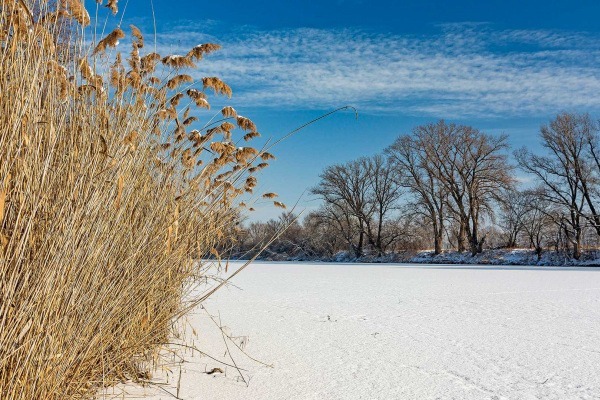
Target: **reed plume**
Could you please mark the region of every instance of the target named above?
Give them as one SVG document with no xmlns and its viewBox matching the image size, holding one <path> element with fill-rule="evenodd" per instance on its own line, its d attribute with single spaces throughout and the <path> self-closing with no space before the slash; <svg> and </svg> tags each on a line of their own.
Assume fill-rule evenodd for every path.
<svg viewBox="0 0 600 400">
<path fill-rule="evenodd" d="M 261 136 L 259 132 L 258 132 L 252 131 L 254 132 L 250 132 L 244 135 L 243 138 L 245 141 L 249 141 L 253 139 L 254 138 L 259 137 Z"/>
<path fill-rule="evenodd" d="M 118 0 L 108 0 L 106 7 L 110 9 L 113 15 L 116 15 L 118 12 L 118 4 L 117 6 Z"/>
<path fill-rule="evenodd" d="M 287 208 L 285 204 L 281 202 L 277 201 L 274 201 L 273 203 L 275 207 L 276 207 L 280 208 L 285 209 Z"/>
<path fill-rule="evenodd" d="M 105 52 L 108 47 L 116 47 L 121 39 L 125 38 L 125 34 L 123 30 L 119 28 L 115 28 L 111 33 L 101 40 L 99 42 L 92 53 L 95 54 L 102 52 Z"/>
<path fill-rule="evenodd" d="M 271 159 L 275 159 L 276 157 L 272 154 L 268 152 L 262 152 L 259 156 L 261 159 L 266 161 Z"/>
</svg>

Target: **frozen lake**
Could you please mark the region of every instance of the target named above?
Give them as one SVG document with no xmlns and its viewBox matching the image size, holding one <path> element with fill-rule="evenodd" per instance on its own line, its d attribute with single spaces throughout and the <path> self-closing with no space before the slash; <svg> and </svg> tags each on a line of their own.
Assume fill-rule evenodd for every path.
<svg viewBox="0 0 600 400">
<path fill-rule="evenodd" d="M 243 355 L 230 343 L 230 349 L 238 366 L 245 369 L 246 386 L 235 369 L 188 352 L 187 362 L 183 364 L 178 397 L 185 399 L 275 399 L 279 400 L 336 399 L 600 399 L 600 268 L 540 268 L 455 266 L 257 263 L 236 277 L 231 286 L 219 292 L 188 319 L 197 334 L 193 344 L 212 356 L 231 363 L 220 331 L 208 316 L 207 310 L 231 329 L 227 331 L 242 345 L 247 336 L 245 351 L 254 358 L 274 366 L 266 367 Z M 162 389 L 175 394 L 179 371 L 178 366 L 169 377 L 169 384 L 160 390 L 126 388 L 130 394 L 145 392 L 157 399 L 170 399 Z M 226 373 L 205 374 L 218 366 Z"/>
</svg>

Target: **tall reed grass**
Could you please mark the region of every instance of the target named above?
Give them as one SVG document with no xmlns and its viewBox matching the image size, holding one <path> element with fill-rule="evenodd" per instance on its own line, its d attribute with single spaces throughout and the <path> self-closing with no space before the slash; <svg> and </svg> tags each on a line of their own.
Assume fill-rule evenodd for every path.
<svg viewBox="0 0 600 400">
<path fill-rule="evenodd" d="M 80 0 L 58 0 L 54 6 L 44 1 L 0 0 L 0 399 L 56 399 L 92 397 L 98 388 L 119 381 L 146 377 L 145 364 L 168 339 L 172 322 L 186 310 L 181 300 L 195 280 L 207 273 L 196 260 L 210 253 L 235 230 L 238 213 L 235 198 L 257 186 L 252 173 L 267 165 L 259 162 L 270 157 L 251 147 L 240 147 L 235 136 L 249 140 L 259 135 L 253 122 L 225 107 L 218 118 L 199 120 L 210 107 L 207 92 L 230 97 L 231 89 L 217 77 L 207 77 L 197 84 L 187 72 L 205 56 L 220 46 L 203 43 L 184 55 L 162 55 L 145 51 L 142 32 L 132 25 L 129 36 L 119 28 L 90 44 L 84 33 L 91 17 Z M 131 41 L 130 51 L 124 57 L 116 50 L 118 40 Z M 117 1 L 109 1 L 109 10 L 99 12 L 117 11 Z"/>
</svg>

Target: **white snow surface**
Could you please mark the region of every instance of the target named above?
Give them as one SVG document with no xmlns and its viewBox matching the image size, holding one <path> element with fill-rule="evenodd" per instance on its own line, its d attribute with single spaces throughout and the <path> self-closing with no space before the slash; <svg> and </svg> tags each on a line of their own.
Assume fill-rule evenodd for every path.
<svg viewBox="0 0 600 400">
<path fill-rule="evenodd" d="M 270 368 L 253 361 L 228 344 L 249 385 L 243 382 L 235 368 L 223 366 L 207 357 L 187 352 L 179 386 L 179 399 L 252 399 L 256 400 L 361 399 L 600 399 L 600 269 L 578 268 L 366 264 L 254 263 L 234 279 L 233 285 L 218 292 L 188 318 L 188 341 L 212 356 L 230 363 L 221 332 L 208 317 L 208 311 L 229 327 L 225 331 L 241 343 L 247 337 L 245 351 L 251 356 L 274 367 Z M 168 380 L 163 386 L 142 388 L 129 384 L 107 391 L 128 398 L 173 399 L 166 391 L 176 395 L 179 367 L 173 367 L 170 374 L 156 372 L 154 378 Z M 204 373 L 218 366 L 225 372 L 211 375 Z M 190 333 L 192 326 L 198 337 Z"/>
</svg>

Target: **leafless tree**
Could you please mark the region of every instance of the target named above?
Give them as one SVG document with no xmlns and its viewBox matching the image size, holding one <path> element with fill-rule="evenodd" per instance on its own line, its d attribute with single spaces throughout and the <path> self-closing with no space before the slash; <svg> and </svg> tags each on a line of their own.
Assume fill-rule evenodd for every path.
<svg viewBox="0 0 600 400">
<path fill-rule="evenodd" d="M 311 189 L 311 193 L 320 196 L 324 203 L 324 216 L 329 219 L 337 225 L 357 257 L 363 256 L 366 233 L 366 226 L 365 221 L 372 218 L 374 210 L 370 196 L 370 172 L 364 160 L 355 160 L 344 164 L 337 164 L 326 168 L 320 176 L 320 181 L 315 187 Z"/>
<path fill-rule="evenodd" d="M 457 237 L 459 251 L 465 250 L 465 238 L 467 239 L 473 255 L 482 251 L 486 236 L 480 232 L 481 223 L 485 215 L 493 215 L 494 209 L 493 204 L 500 200 L 499 195 L 500 191 L 509 189 L 515 184 L 511 174 L 511 167 L 504 152 L 508 148 L 506 135 L 496 136 L 488 135 L 472 127 L 447 124 L 442 120 L 435 124 L 430 124 L 417 127 L 412 134 L 418 138 L 418 143 L 423 149 L 423 158 L 434 166 L 434 178 L 438 180 L 448 194 L 447 206 L 459 225 Z"/>
<path fill-rule="evenodd" d="M 512 173 L 512 167 L 508 162 L 508 158 L 504 151 L 508 148 L 506 135 L 495 136 L 489 135 L 470 127 L 462 127 L 456 143 L 458 153 L 462 156 L 456 164 L 456 175 L 459 179 L 460 185 L 450 184 L 455 188 L 464 188 L 465 196 L 460 198 L 467 200 L 463 205 L 457 207 L 460 217 L 465 220 L 464 224 L 469 241 L 472 254 L 482 252 L 485 236 L 480 231 L 480 224 L 483 217 L 487 215 L 493 218 L 494 214 L 494 205 L 501 200 L 500 194 L 513 188 L 515 182 Z M 457 205 L 459 197 L 453 195 L 450 191 Z M 449 182 L 453 181 L 452 177 Z"/>
<path fill-rule="evenodd" d="M 434 131 L 440 129 L 455 130 L 453 125 L 438 126 L 434 125 L 428 125 L 414 129 L 412 135 L 401 135 L 386 151 L 395 170 L 399 185 L 404 186 L 415 199 L 410 203 L 412 212 L 422 215 L 430 223 L 433 233 L 435 254 L 440 254 L 442 250 L 444 230 L 445 215 L 448 198 L 448 191 L 439 179 L 441 168 L 439 164 L 440 158 L 429 158 L 426 148 L 445 145 L 438 140 L 442 137 Z"/>
<path fill-rule="evenodd" d="M 535 250 L 539 262 L 541 257 L 545 243 L 549 243 L 550 237 L 555 236 L 556 226 L 556 214 L 555 210 L 550 202 L 544 200 L 544 196 L 539 193 L 546 189 L 543 188 L 539 189 L 535 189 L 522 192 L 522 196 L 527 211 L 523 216 L 522 225 L 530 246 Z"/>
<path fill-rule="evenodd" d="M 329 257 L 333 256 L 336 252 L 343 249 L 344 243 L 348 243 L 341 236 L 336 226 L 331 224 L 331 222 L 323 212 L 323 208 L 309 213 L 305 217 L 303 224 L 304 228 L 304 233 L 307 237 L 316 256 L 320 257 L 324 256 Z"/>
<path fill-rule="evenodd" d="M 595 231 L 598 236 L 600 236 L 600 210 L 597 205 L 600 199 L 600 122 L 592 120 L 588 114 L 570 115 L 570 119 L 574 121 L 574 129 L 584 136 L 586 144 L 586 150 L 584 156 L 585 160 L 577 171 L 580 175 L 582 193 L 586 201 L 587 207 L 586 218 Z"/>
<path fill-rule="evenodd" d="M 325 203 L 322 207 L 317 210 L 314 217 L 318 219 L 320 224 L 328 230 L 334 230 L 337 237 L 341 237 L 350 250 L 354 252 L 355 256 L 359 257 L 363 255 L 364 237 L 358 219 L 342 202 L 337 205 Z"/>
<path fill-rule="evenodd" d="M 370 218 L 365 214 L 364 221 L 369 242 L 373 248 L 377 251 L 378 256 L 382 256 L 386 249 L 401 233 L 399 229 L 394 229 L 395 225 L 388 223 L 390 214 L 398 208 L 398 201 L 402 194 L 401 188 L 394 177 L 394 171 L 387 159 L 381 155 L 376 155 L 372 157 L 360 159 L 369 175 L 369 200 L 372 210 L 369 210 Z"/>
<path fill-rule="evenodd" d="M 560 222 L 561 232 L 572 246 L 572 256 L 576 259 L 581 258 L 583 225 L 585 215 L 584 210 L 586 203 L 593 205 L 591 198 L 593 177 L 585 155 L 589 143 L 585 118 L 564 113 L 558 116 L 547 125 L 543 125 L 540 130 L 542 145 L 547 151 L 547 156 L 536 155 L 523 148 L 514 153 L 520 169 L 534 176 L 543 186 L 545 190 L 539 191 L 540 197 L 563 209 L 564 215 Z"/>
<path fill-rule="evenodd" d="M 504 246 L 511 248 L 516 247 L 520 232 L 524 232 L 527 215 L 531 212 L 532 197 L 527 193 L 517 190 L 510 190 L 502 194 L 502 199 L 500 203 L 500 211 L 499 226 L 505 238 Z"/>
<path fill-rule="evenodd" d="M 310 191 L 314 194 L 320 196 L 324 202 L 324 206 L 322 210 L 323 217 L 329 219 L 339 230 L 351 247 L 357 257 L 363 255 L 365 241 L 376 251 L 378 255 L 382 255 L 387 247 L 397 238 L 397 233 L 385 226 L 390 214 L 397 208 L 396 204 L 401 195 L 401 191 L 394 177 L 392 169 L 386 158 L 380 155 L 368 158 L 364 157 L 344 164 L 340 164 L 327 167 L 321 175 L 321 179 L 318 185 Z"/>
</svg>

